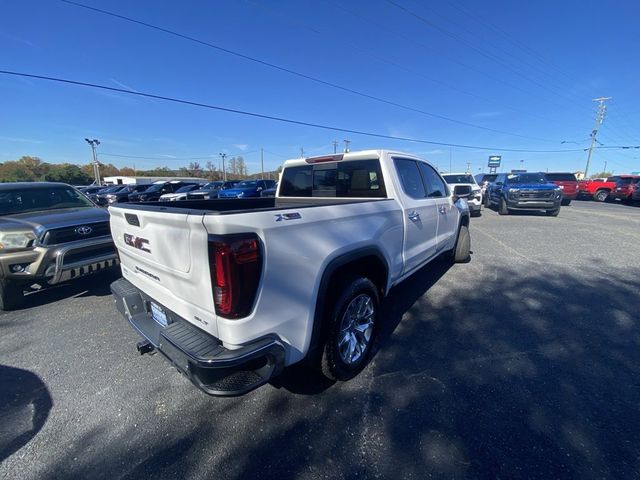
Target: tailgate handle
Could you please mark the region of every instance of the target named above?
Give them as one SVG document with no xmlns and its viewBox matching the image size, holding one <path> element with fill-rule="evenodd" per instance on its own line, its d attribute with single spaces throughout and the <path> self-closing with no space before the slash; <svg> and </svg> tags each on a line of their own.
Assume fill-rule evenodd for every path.
<svg viewBox="0 0 640 480">
<path fill-rule="evenodd" d="M 140 226 L 139 220 L 136 214 L 125 213 L 125 218 L 128 224 L 136 226 Z"/>
</svg>

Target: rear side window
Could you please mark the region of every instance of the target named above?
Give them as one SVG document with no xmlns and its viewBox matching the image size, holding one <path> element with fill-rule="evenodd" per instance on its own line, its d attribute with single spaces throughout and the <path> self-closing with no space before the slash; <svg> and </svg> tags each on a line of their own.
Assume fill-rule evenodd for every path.
<svg viewBox="0 0 640 480">
<path fill-rule="evenodd" d="M 434 198 L 444 197 L 448 196 L 448 190 L 446 184 L 437 172 L 429 165 L 423 162 L 418 162 L 421 173 L 422 173 L 423 179 L 427 189 L 427 197 Z"/>
<path fill-rule="evenodd" d="M 629 178 L 622 178 L 617 181 L 617 185 L 620 186 L 628 185 L 632 183 L 635 179 Z"/>
<path fill-rule="evenodd" d="M 545 175 L 548 180 L 551 181 L 577 181 L 577 180 L 574 174 L 570 173 L 546 173 Z"/>
<path fill-rule="evenodd" d="M 417 199 L 426 198 L 426 193 L 425 188 L 421 178 L 420 172 L 416 161 L 413 160 L 396 158 L 394 162 L 405 194 L 412 198 Z"/>
<path fill-rule="evenodd" d="M 321 163 L 314 165 L 304 165 L 285 168 L 282 177 L 282 184 L 280 188 L 280 197 L 313 197 L 364 198 L 386 198 L 386 191 L 378 158 L 369 160 L 362 160 Z"/>
</svg>

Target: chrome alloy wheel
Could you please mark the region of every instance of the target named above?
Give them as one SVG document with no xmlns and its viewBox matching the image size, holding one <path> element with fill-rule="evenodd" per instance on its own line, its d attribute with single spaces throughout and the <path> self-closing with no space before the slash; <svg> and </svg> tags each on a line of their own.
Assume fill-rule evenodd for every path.
<svg viewBox="0 0 640 480">
<path fill-rule="evenodd" d="M 341 321 L 338 345 L 338 350 L 341 358 L 344 363 L 349 365 L 357 363 L 363 357 L 370 343 L 373 331 L 375 312 L 374 302 L 370 296 L 366 294 L 360 294 L 351 301 L 346 309 Z"/>
</svg>

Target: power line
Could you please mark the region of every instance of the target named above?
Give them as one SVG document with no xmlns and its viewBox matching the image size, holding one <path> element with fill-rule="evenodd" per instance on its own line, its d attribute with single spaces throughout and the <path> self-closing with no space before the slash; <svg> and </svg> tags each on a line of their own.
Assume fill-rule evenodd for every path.
<svg viewBox="0 0 640 480">
<path fill-rule="evenodd" d="M 522 51 L 538 61 L 542 65 L 548 65 L 573 83 L 582 83 L 572 78 L 564 72 L 554 63 L 549 60 L 544 58 L 544 56 L 509 34 L 503 29 L 484 18 L 476 12 L 471 11 L 468 7 L 460 4 L 455 1 L 451 0 L 449 4 L 465 14 L 474 21 L 489 28 L 503 37 L 510 43 Z M 494 47 L 504 52 L 509 56 L 513 56 L 503 48 L 498 47 L 494 44 Z M 536 69 L 554 79 L 549 73 L 541 69 Z M 529 68 L 534 67 L 528 64 Z"/>
<path fill-rule="evenodd" d="M 314 123 L 235 109 L 198 102 L 137 91 L 133 91 L 104 85 L 20 72 L 0 70 L 0 74 L 48 81 L 116 92 L 142 97 L 149 98 L 204 108 L 247 116 L 297 125 L 320 129 L 386 139 L 425 144 L 470 149 L 526 153 L 565 153 L 586 151 L 586 149 L 543 150 L 531 149 L 515 149 L 451 143 L 397 136 Z M 608 148 L 632 149 L 640 149 L 640 145 L 636 146 L 613 146 Z"/>
<path fill-rule="evenodd" d="M 215 156 L 199 157 L 185 157 L 163 156 L 140 156 L 123 154 L 111 153 L 101 153 L 101 156 L 106 156 L 122 158 L 138 159 L 155 160 L 164 160 L 168 161 L 177 160 L 212 160 Z"/>
<path fill-rule="evenodd" d="M 125 154 L 113 153 L 107 153 L 101 152 L 101 156 L 107 156 L 116 157 L 137 159 L 156 160 L 164 160 L 168 161 L 177 160 L 212 160 L 217 157 L 217 155 L 211 154 L 206 156 L 183 157 L 171 155 L 145 155 L 141 156 Z M 242 151 L 234 153 L 230 153 L 227 155 L 236 156 L 244 156 L 252 154 L 257 152 L 260 150 L 254 150 L 246 152 Z"/>
<path fill-rule="evenodd" d="M 517 109 L 513 107 L 477 94 L 455 87 L 449 83 L 425 75 L 405 65 L 388 59 L 372 53 L 365 48 L 353 42 L 349 42 L 341 37 L 337 37 L 341 42 L 350 44 L 354 48 L 364 53 L 375 60 L 392 66 L 400 69 L 455 92 L 504 108 L 511 110 L 518 113 L 527 115 L 548 121 L 554 121 L 547 118 Z M 264 10 L 281 19 L 298 28 L 304 28 L 313 32 L 321 37 L 323 41 L 327 41 L 326 32 L 319 30 L 313 26 L 303 22 L 298 19 L 292 19 L 290 15 L 284 15 L 279 13 L 273 12 L 273 5 L 245 0 L 249 3 Z M 326 0 L 331 2 L 334 6 L 353 16 L 365 22 L 376 26 L 378 29 L 386 31 L 398 37 L 402 38 L 423 48 L 435 51 L 408 36 L 395 31 L 380 23 L 367 19 L 335 2 Z M 499 82 L 525 93 L 530 94 L 526 91 L 497 77 L 492 76 L 480 70 L 463 63 L 451 57 L 447 57 L 446 60 L 458 65 L 486 76 L 494 81 Z M 534 137 L 527 138 L 538 140 L 551 141 Z"/>
<path fill-rule="evenodd" d="M 437 49 L 418 41 L 414 38 L 390 28 L 385 24 L 369 19 L 333 0 L 325 0 L 331 3 L 336 7 L 366 23 L 373 25 L 378 29 L 386 31 L 395 36 L 403 39 L 425 50 L 438 53 Z M 489 79 L 531 96 L 531 92 L 522 88 L 517 85 L 504 80 L 504 79 L 490 74 L 482 70 L 463 62 L 451 56 L 447 55 L 443 59 L 448 62 L 484 76 Z M 446 87 L 474 97 L 487 102 L 506 108 L 515 112 L 523 114 L 550 122 L 558 122 L 553 119 L 521 110 L 508 105 L 496 102 L 488 98 L 457 89 L 445 83 Z M 321 35 L 326 36 L 324 33 L 320 32 Z"/>
<path fill-rule="evenodd" d="M 149 28 L 215 49 L 222 52 L 256 63 L 336 89 L 375 101 L 445 121 L 469 127 L 506 135 L 529 139 L 545 141 L 550 141 L 552 140 L 538 138 L 496 129 L 459 120 L 413 107 L 372 95 L 296 71 L 228 49 L 200 39 L 158 26 L 105 10 L 89 6 L 69 0 L 60 0 L 61 2 L 83 8 L 105 15 L 113 17 Z"/>
<path fill-rule="evenodd" d="M 391 5 L 411 16 L 417 19 L 428 26 L 465 45 L 472 50 L 485 57 L 495 62 L 500 64 L 522 78 L 555 95 L 562 98 L 571 103 L 574 103 L 583 109 L 583 107 L 564 95 L 554 91 L 544 84 L 536 80 L 529 77 L 513 67 L 509 63 L 504 61 L 498 57 L 479 48 L 462 37 L 442 27 L 430 20 L 419 14 L 414 12 L 392 0 L 385 0 Z"/>
</svg>

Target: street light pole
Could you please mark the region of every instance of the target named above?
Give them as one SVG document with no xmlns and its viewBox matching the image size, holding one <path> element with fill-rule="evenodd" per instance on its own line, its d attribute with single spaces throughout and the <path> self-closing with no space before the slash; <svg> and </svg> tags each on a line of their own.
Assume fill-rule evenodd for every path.
<svg viewBox="0 0 640 480">
<path fill-rule="evenodd" d="M 223 178 L 223 181 L 227 182 L 226 170 L 226 166 L 225 162 L 226 158 L 227 155 L 224 153 L 219 153 L 222 159 Z"/>
<path fill-rule="evenodd" d="M 263 148 L 261 148 L 261 169 L 262 175 L 261 177 L 264 181 L 264 163 L 263 152 Z"/>
<path fill-rule="evenodd" d="M 94 181 L 96 185 L 101 186 L 101 180 L 100 176 L 99 165 L 96 148 L 101 142 L 97 139 L 91 139 L 85 138 L 85 140 L 91 147 L 92 151 L 93 161 Z"/>
</svg>

